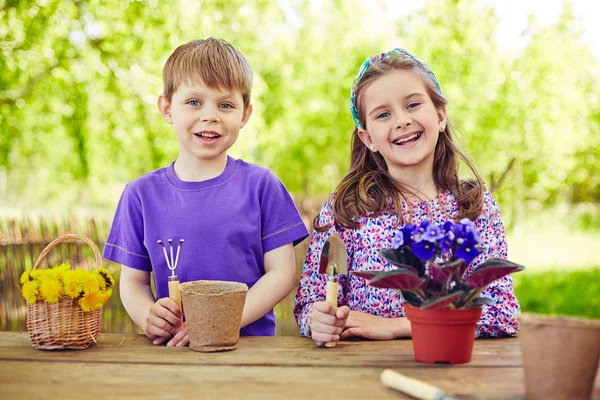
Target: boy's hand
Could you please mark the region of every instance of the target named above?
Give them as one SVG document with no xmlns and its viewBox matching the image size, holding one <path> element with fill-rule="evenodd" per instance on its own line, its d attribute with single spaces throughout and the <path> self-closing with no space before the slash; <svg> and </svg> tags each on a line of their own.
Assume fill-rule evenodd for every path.
<svg viewBox="0 0 600 400">
<path fill-rule="evenodd" d="M 327 302 L 318 302 L 313 304 L 310 319 L 310 325 L 312 334 L 312 338 L 318 346 L 322 346 L 325 342 L 336 342 L 340 340 L 340 335 L 346 323 L 346 321 L 350 313 L 350 309 L 346 306 L 338 308 L 333 306 Z"/>
<path fill-rule="evenodd" d="M 187 326 L 184 325 L 179 331 L 167 344 L 167 346 L 172 347 L 182 347 L 189 346 L 189 338 L 187 330 Z"/>
<path fill-rule="evenodd" d="M 179 328 L 182 324 L 181 317 L 181 311 L 175 302 L 169 298 L 161 298 L 152 305 L 146 318 L 146 324 L 145 333 L 147 337 L 153 340 L 153 344 L 157 345 L 161 344 L 170 339 L 179 332 Z"/>
</svg>

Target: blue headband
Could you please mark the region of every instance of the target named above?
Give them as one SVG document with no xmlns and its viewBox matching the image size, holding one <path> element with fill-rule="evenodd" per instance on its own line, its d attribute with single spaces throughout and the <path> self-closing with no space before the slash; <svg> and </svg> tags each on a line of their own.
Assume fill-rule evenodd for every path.
<svg viewBox="0 0 600 400">
<path fill-rule="evenodd" d="M 424 69 L 434 82 L 438 91 L 442 93 L 441 87 L 437 78 L 428 66 L 423 62 L 405 50 L 400 48 L 396 48 L 386 53 L 382 53 L 372 57 L 368 57 L 360 67 L 352 85 L 350 97 L 350 107 L 353 118 L 358 129 L 364 129 L 360 123 L 356 100 L 356 94 L 359 83 L 367 69 L 373 64 L 377 62 L 381 62 L 393 56 L 397 55 L 401 57 L 406 57 L 411 59 Z"/>
</svg>

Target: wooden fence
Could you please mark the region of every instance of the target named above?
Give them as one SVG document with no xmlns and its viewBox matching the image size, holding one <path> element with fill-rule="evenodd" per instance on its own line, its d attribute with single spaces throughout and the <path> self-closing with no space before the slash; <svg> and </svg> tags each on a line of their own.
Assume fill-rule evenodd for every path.
<svg viewBox="0 0 600 400">
<path fill-rule="evenodd" d="M 25 330 L 26 304 L 20 293 L 19 286 L 19 279 L 24 269 L 33 267 L 41 251 L 54 239 L 68 233 L 76 233 L 84 235 L 93 240 L 102 251 L 112 221 L 110 217 L 79 216 L 74 213 L 61 217 L 27 216 L 0 218 L 0 291 L 3 295 L 0 299 L 0 330 Z M 117 285 L 103 313 L 103 331 L 124 333 L 141 332 L 129 317 L 121 304 L 118 287 L 120 268 L 118 264 L 103 260 L 103 265 L 116 277 Z M 42 267 L 55 266 L 63 262 L 75 264 L 90 263 L 95 264 L 92 252 L 87 245 L 77 242 L 60 244 L 49 253 Z M 295 290 L 275 310 L 278 322 L 277 335 L 297 335 L 298 331 L 293 315 L 293 301 Z M 295 247 L 297 277 L 301 272 L 308 245 L 308 240 Z M 303 217 L 307 225 L 312 228 L 312 219 L 314 213 Z M 306 210 L 305 204 L 298 204 L 302 211 Z"/>
</svg>

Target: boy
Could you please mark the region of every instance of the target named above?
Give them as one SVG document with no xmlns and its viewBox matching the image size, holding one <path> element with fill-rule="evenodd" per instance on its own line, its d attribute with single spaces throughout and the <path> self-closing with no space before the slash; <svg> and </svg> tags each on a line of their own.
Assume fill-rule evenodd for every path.
<svg viewBox="0 0 600 400">
<path fill-rule="evenodd" d="M 105 258 L 121 264 L 120 293 L 125 308 L 134 321 L 156 345 L 165 343 L 169 346 L 184 346 L 189 344 L 186 330 L 181 324 L 182 311 L 168 296 L 168 269 L 162 247 L 157 241 L 178 243 L 184 238 L 176 273 L 181 282 L 197 280 L 225 280 L 246 283 L 249 288 L 243 312 L 240 335 L 270 336 L 275 334 L 275 318 L 272 308 L 290 293 L 294 286 L 295 270 L 293 246 L 305 239 L 308 233 L 290 196 L 280 181 L 268 169 L 229 157 L 226 153 L 253 112 L 250 102 L 252 71 L 245 57 L 227 42 L 212 38 L 190 42 L 177 48 L 167 61 L 163 71 L 164 93 L 158 98 L 158 108 L 165 121 L 173 125 L 179 145 L 179 155 L 176 161 L 167 167 L 148 173 L 127 185 L 121 197 L 103 254 Z M 150 285 L 150 272 L 154 273 L 158 301 L 154 298 Z"/>
</svg>

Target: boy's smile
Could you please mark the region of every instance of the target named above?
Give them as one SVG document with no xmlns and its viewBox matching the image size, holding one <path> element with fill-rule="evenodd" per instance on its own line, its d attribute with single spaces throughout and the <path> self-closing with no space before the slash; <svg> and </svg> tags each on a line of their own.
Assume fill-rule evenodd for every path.
<svg viewBox="0 0 600 400">
<path fill-rule="evenodd" d="M 194 134 L 202 144 L 207 145 L 211 145 L 215 143 L 216 143 L 217 139 L 221 137 L 221 135 L 217 132 L 213 130 L 204 130 L 202 131 Z"/>
<path fill-rule="evenodd" d="M 240 130 L 248 120 L 252 112 L 251 104 L 244 111 L 244 104 L 241 93 L 237 91 L 220 90 L 208 87 L 202 82 L 197 82 L 193 84 L 181 84 L 174 93 L 169 103 L 162 95 L 159 99 L 159 109 L 165 121 L 173 125 L 179 144 L 179 156 L 176 163 L 176 170 L 188 170 L 187 177 L 195 180 L 197 175 L 194 171 L 205 169 L 220 170 L 215 176 L 219 174 L 225 167 L 227 158 L 226 152 L 236 141 Z"/>
</svg>

